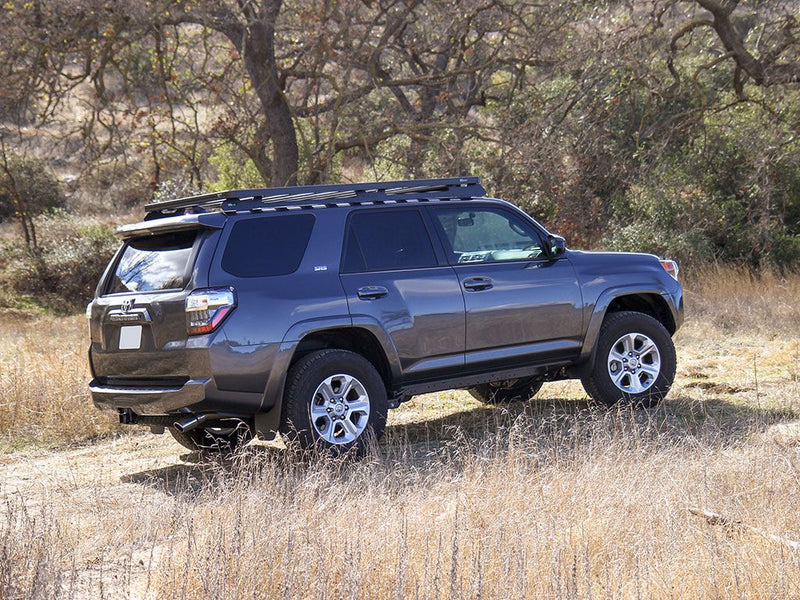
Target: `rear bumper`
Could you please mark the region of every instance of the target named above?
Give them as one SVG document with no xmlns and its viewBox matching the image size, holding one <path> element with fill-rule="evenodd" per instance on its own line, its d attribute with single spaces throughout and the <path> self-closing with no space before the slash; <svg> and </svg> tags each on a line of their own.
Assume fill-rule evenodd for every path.
<svg viewBox="0 0 800 600">
<path fill-rule="evenodd" d="M 160 415 L 167 414 L 203 401 L 213 385 L 212 380 L 208 379 L 193 379 L 180 386 L 127 387 L 123 386 L 105 385 L 94 379 L 88 384 L 95 406 L 102 410 L 111 410 L 116 411 L 121 408 L 128 408 L 140 415 Z"/>
</svg>

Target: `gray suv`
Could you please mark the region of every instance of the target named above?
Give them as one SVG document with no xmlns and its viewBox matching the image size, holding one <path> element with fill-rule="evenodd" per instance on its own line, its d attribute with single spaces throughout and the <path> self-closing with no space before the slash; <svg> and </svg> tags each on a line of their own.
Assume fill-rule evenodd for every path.
<svg viewBox="0 0 800 600">
<path fill-rule="evenodd" d="M 149 204 L 144 221 L 118 228 L 123 243 L 108 266 L 87 309 L 91 332 L 91 393 L 96 406 L 118 412 L 121 423 L 149 425 L 156 434 L 167 430 L 189 449 L 231 449 L 256 435 L 269 440 L 280 434 L 296 448 L 358 453 L 384 430 L 388 410 L 418 394 L 462 387 L 484 403 L 508 402 L 532 397 L 545 381 L 579 377 L 589 395 L 600 404 L 629 403 L 651 407 L 665 396 L 674 380 L 676 357 L 671 337 L 683 321 L 683 300 L 675 263 L 644 254 L 575 251 L 511 203 L 487 197 L 477 177 L 449 179 L 299 187 L 221 192 Z"/>
</svg>

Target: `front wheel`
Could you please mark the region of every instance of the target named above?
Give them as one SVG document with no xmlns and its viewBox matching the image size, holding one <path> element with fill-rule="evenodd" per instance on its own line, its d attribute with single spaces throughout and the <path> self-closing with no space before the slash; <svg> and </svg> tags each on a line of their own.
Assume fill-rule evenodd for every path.
<svg viewBox="0 0 800 600">
<path fill-rule="evenodd" d="M 581 381 L 586 391 L 595 401 L 610 406 L 619 402 L 646 407 L 653 407 L 665 397 L 673 383 L 676 369 L 676 355 L 674 345 L 668 332 L 659 321 L 643 313 L 627 311 L 609 314 L 606 318 L 599 333 L 594 363 L 590 371 Z"/>
<path fill-rule="evenodd" d="M 351 454 L 360 455 L 365 452 L 369 438 L 377 439 L 382 435 L 386 424 L 388 404 L 385 386 L 375 367 L 361 355 L 345 350 L 329 349 L 310 353 L 298 361 L 289 371 L 284 399 L 281 432 L 290 444 L 296 443 L 302 451 L 321 450 L 333 455 Z"/>
</svg>

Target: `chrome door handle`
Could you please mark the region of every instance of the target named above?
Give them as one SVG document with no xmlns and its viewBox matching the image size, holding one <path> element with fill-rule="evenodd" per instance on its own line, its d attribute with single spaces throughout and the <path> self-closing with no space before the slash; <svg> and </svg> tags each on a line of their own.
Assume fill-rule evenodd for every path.
<svg viewBox="0 0 800 600">
<path fill-rule="evenodd" d="M 357 289 L 357 294 L 360 299 L 367 300 L 372 300 L 382 298 L 388 294 L 388 289 L 384 287 L 380 286 L 365 286 Z"/>
</svg>

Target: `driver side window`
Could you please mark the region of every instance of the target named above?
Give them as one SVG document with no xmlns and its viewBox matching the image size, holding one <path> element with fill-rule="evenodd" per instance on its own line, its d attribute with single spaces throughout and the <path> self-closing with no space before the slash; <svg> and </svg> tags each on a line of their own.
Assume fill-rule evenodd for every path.
<svg viewBox="0 0 800 600">
<path fill-rule="evenodd" d="M 478 263 L 494 261 L 527 260 L 539 258 L 543 253 L 542 243 L 538 235 L 530 226 L 517 216 L 502 210 L 483 207 L 467 209 L 440 208 L 434 212 L 444 232 L 456 263 Z"/>
</svg>

